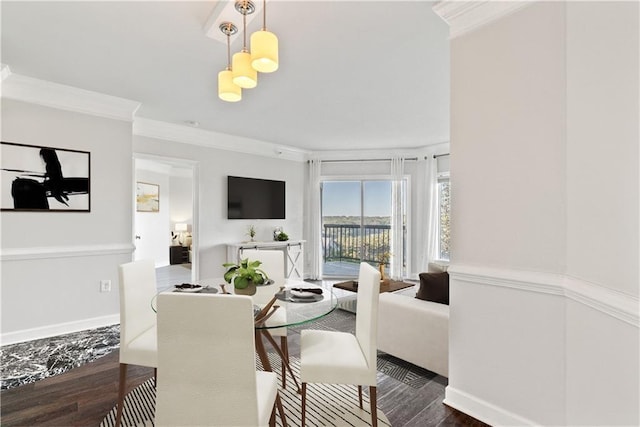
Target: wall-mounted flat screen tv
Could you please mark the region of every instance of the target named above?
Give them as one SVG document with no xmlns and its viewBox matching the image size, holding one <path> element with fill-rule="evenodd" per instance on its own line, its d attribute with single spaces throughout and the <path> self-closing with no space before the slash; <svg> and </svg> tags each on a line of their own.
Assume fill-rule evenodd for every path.
<svg viewBox="0 0 640 427">
<path fill-rule="evenodd" d="M 285 181 L 280 181 L 240 177 L 232 176 L 228 176 L 228 219 L 285 219 Z"/>
</svg>

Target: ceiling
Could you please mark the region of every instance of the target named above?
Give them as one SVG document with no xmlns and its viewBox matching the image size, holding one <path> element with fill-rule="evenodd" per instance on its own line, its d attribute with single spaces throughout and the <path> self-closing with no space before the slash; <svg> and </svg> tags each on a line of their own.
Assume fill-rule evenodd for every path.
<svg viewBox="0 0 640 427">
<path fill-rule="evenodd" d="M 216 5 L 216 1 L 32 2 L 2 0 L 2 62 L 14 73 L 142 102 L 136 116 L 178 124 L 196 121 L 202 129 L 251 138 L 311 151 L 332 150 L 414 148 L 449 141 L 449 55 L 448 27 L 432 10 L 432 1 L 269 1 L 267 25 L 280 39 L 280 68 L 276 73 L 260 74 L 257 88 L 243 91 L 243 101 L 228 104 L 217 97 L 217 73 L 226 67 L 226 45 L 206 36 L 204 26 Z M 260 28 L 261 16 L 249 24 L 248 33 Z M 232 43 L 232 53 L 241 49 L 241 37 Z"/>
</svg>

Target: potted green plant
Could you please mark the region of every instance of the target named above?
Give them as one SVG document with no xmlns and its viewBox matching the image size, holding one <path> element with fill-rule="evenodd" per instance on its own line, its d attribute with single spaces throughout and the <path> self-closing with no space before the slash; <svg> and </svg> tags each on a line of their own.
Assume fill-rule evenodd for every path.
<svg viewBox="0 0 640 427">
<path fill-rule="evenodd" d="M 289 238 L 287 234 L 283 231 L 281 231 L 275 235 L 275 240 L 278 241 L 285 241 L 289 240 Z"/>
<path fill-rule="evenodd" d="M 251 261 L 247 258 L 241 260 L 239 264 L 231 263 L 222 264 L 227 270 L 224 275 L 224 280 L 228 283 L 234 285 L 235 293 L 240 294 L 253 295 L 256 291 L 256 285 L 263 285 L 269 280 L 268 275 L 258 267 L 263 263 L 259 260 Z"/>
<path fill-rule="evenodd" d="M 256 231 L 254 225 L 250 225 L 248 228 L 248 230 L 247 234 L 250 238 L 250 241 L 253 242 L 256 234 Z"/>
</svg>

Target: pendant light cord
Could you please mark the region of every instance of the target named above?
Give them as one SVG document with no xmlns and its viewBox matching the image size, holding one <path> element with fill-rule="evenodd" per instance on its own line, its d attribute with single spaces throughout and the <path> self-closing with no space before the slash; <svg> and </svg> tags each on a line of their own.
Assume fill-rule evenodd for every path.
<svg viewBox="0 0 640 427">
<path fill-rule="evenodd" d="M 231 63 L 230 44 L 230 29 L 229 27 L 227 33 L 226 31 L 227 39 L 227 52 L 228 62 L 227 69 L 230 70 L 231 70 Z"/>
<path fill-rule="evenodd" d="M 262 30 L 265 31 L 266 31 L 266 0 L 263 0 L 263 25 Z"/>
<path fill-rule="evenodd" d="M 248 7 L 246 0 L 243 4 L 243 14 L 242 12 L 243 18 L 243 51 L 247 52 L 246 33 L 246 18 Z"/>
</svg>

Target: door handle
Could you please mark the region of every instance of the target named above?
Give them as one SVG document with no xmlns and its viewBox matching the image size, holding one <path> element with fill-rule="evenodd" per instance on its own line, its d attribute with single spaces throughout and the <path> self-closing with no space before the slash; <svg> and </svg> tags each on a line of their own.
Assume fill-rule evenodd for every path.
<svg viewBox="0 0 640 427">
<path fill-rule="evenodd" d="M 136 235 L 135 238 L 136 240 L 140 240 L 142 238 L 138 235 Z"/>
</svg>

